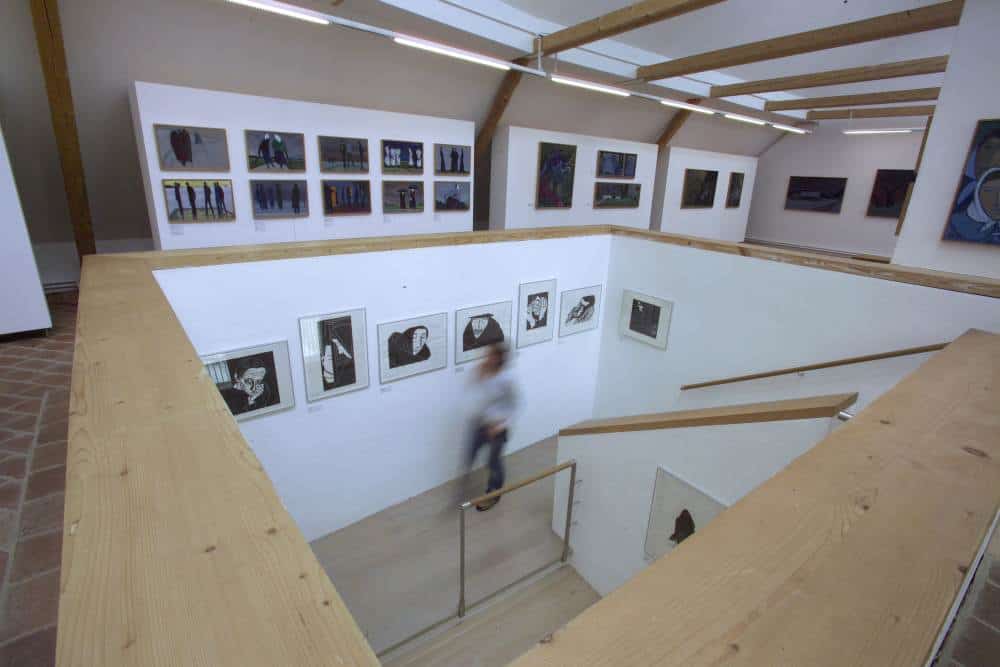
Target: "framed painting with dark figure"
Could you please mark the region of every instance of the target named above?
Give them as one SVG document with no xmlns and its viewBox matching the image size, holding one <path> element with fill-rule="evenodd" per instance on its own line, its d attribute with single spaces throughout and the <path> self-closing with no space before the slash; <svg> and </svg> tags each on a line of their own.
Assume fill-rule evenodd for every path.
<svg viewBox="0 0 1000 667">
<path fill-rule="evenodd" d="M 909 185 L 915 181 L 916 175 L 915 170 L 909 169 L 900 170 L 896 169 L 879 169 L 876 174 L 867 211 L 867 216 L 898 219 L 901 214 L 903 205 Z"/>
<path fill-rule="evenodd" d="M 306 168 L 304 135 L 300 133 L 293 133 L 277 131 L 253 130 L 245 130 L 248 171 L 303 172 Z"/>
<path fill-rule="evenodd" d="M 727 191 L 726 204 L 726 208 L 738 208 L 741 202 L 744 180 L 744 173 L 736 172 L 731 172 Z"/>
<path fill-rule="evenodd" d="M 294 407 L 294 401 L 289 362 L 287 341 L 273 343 L 245 348 L 222 353 L 203 356 L 202 360 L 206 369 L 233 415 L 239 421 Z"/>
<path fill-rule="evenodd" d="M 368 141 L 364 138 L 318 136 L 320 171 L 326 173 L 367 173 L 369 169 Z"/>
<path fill-rule="evenodd" d="M 619 331 L 622 335 L 661 349 L 666 349 L 668 333 L 671 322 L 673 303 L 667 300 L 642 294 L 631 290 L 624 290 L 620 319 Z"/>
<path fill-rule="evenodd" d="M 560 300 L 559 333 L 560 337 L 595 329 L 598 327 L 602 292 L 601 284 L 562 292 Z"/>
<path fill-rule="evenodd" d="M 163 171 L 229 172 L 230 166 L 226 130 L 218 128 L 155 124 L 154 130 L 160 167 Z"/>
<path fill-rule="evenodd" d="M 471 184 L 467 181 L 435 181 L 434 190 L 435 199 L 434 210 L 438 212 L 466 211 L 470 210 L 471 194 Z"/>
<path fill-rule="evenodd" d="M 665 555 L 686 539 L 700 530 L 726 508 L 725 504 L 658 466 L 654 484 L 653 495 L 644 546 L 645 557 L 649 560 L 655 560 Z"/>
<path fill-rule="evenodd" d="M 980 120 L 977 124 L 969 151 L 963 166 L 954 200 L 941 239 L 996 245 L 1000 245 L 1000 119 Z"/>
<path fill-rule="evenodd" d="M 371 203 L 370 182 L 366 180 L 322 180 L 322 186 L 324 209 L 324 215 L 329 216 L 360 214 L 366 214 L 371 213 Z"/>
<path fill-rule="evenodd" d="M 447 365 L 447 313 L 439 313 L 377 325 L 380 355 L 380 382 L 384 384 L 419 374 L 441 369 Z"/>
<path fill-rule="evenodd" d="M 517 348 L 552 340 L 556 324 L 556 280 L 551 279 L 543 281 L 521 284 L 519 288 L 519 324 L 517 338 Z"/>
<path fill-rule="evenodd" d="M 303 180 L 250 180 L 250 186 L 253 215 L 254 219 L 269 219 L 309 217 L 307 181 Z"/>
<path fill-rule="evenodd" d="M 307 400 L 311 402 L 365 388 L 369 385 L 369 375 L 367 351 L 367 329 L 364 309 L 352 310 L 300 318 L 299 322 Z"/>
<path fill-rule="evenodd" d="M 596 182 L 593 204 L 594 208 L 638 208 L 640 200 L 641 183 L 608 183 Z"/>
<path fill-rule="evenodd" d="M 424 209 L 424 183 L 420 181 L 383 181 L 382 185 L 383 191 L 383 213 L 421 213 Z"/>
<path fill-rule="evenodd" d="M 786 197 L 785 209 L 820 212 L 839 214 L 841 209 L 846 189 L 847 178 L 833 177 L 807 177 L 791 176 Z"/>
<path fill-rule="evenodd" d="M 172 224 L 194 224 L 224 222 L 233 222 L 236 218 L 234 206 L 232 182 L 227 179 L 198 180 L 194 179 L 166 179 L 162 181 L 168 222 Z"/>
<path fill-rule="evenodd" d="M 569 145 L 540 142 L 539 147 L 539 159 L 536 189 L 536 208 L 571 208 L 575 173 L 576 145 Z"/>
<path fill-rule="evenodd" d="M 485 356 L 488 347 L 496 343 L 510 343 L 510 331 L 512 308 L 512 301 L 507 301 L 457 310 L 456 315 L 456 341 L 455 363 L 459 364 L 471 361 Z"/>
<path fill-rule="evenodd" d="M 635 178 L 637 159 L 637 154 L 620 152 L 599 150 L 597 159 L 596 176 L 599 178 L 618 178 L 631 179 Z"/>
<path fill-rule="evenodd" d="M 434 153 L 435 175 L 444 175 L 467 176 L 471 174 L 471 146 L 444 144 L 434 144 Z"/>
<path fill-rule="evenodd" d="M 424 174 L 424 150 L 422 142 L 418 142 L 394 140 L 382 140 L 381 147 L 382 172 L 386 174 Z"/>
<path fill-rule="evenodd" d="M 718 171 L 695 169 L 686 169 L 684 179 L 682 195 L 681 208 L 713 208 L 718 176 Z"/>
</svg>

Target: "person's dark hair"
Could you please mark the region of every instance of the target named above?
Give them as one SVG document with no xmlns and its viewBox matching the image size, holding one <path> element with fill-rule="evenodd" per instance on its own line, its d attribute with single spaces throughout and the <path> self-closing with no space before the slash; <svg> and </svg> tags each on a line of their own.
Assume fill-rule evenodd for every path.
<svg viewBox="0 0 1000 667">
<path fill-rule="evenodd" d="M 509 352 L 507 345 L 503 343 L 495 343 L 489 347 L 490 354 L 496 359 L 498 369 L 502 369 L 507 363 Z"/>
</svg>

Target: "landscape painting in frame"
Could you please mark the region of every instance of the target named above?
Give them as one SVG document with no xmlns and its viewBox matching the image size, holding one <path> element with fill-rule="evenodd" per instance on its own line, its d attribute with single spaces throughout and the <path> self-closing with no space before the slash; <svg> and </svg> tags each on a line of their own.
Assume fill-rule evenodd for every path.
<svg viewBox="0 0 1000 667">
<path fill-rule="evenodd" d="M 367 173 L 369 169 L 368 139 L 360 138 L 318 136 L 320 167 L 322 173 Z"/>
<path fill-rule="evenodd" d="M 536 190 L 536 208 L 571 208 L 575 173 L 576 145 L 569 145 L 540 142 L 539 147 L 539 159 Z"/>
<path fill-rule="evenodd" d="M 438 212 L 465 211 L 470 210 L 471 194 L 471 184 L 467 181 L 456 181 L 452 182 L 436 181 L 434 185 L 434 210 Z"/>
<path fill-rule="evenodd" d="M 383 384 L 443 368 L 447 365 L 447 313 L 441 313 L 381 324 L 377 326 L 380 352 L 380 380 Z"/>
<path fill-rule="evenodd" d="M 258 172 L 262 171 L 281 172 L 303 172 L 306 168 L 304 134 L 274 131 L 246 130 L 245 134 L 248 160 L 248 170 Z"/>
<path fill-rule="evenodd" d="M 684 179 L 682 195 L 681 208 L 713 208 L 718 176 L 718 171 L 695 169 L 686 169 Z"/>
<path fill-rule="evenodd" d="M 902 213 L 902 209 L 910 183 L 914 183 L 916 176 L 916 170 L 879 169 L 876 174 L 867 211 L 867 216 L 898 219 Z"/>
<path fill-rule="evenodd" d="M 637 159 L 637 154 L 620 152 L 598 150 L 596 174 L 598 178 L 618 178 L 631 179 L 635 178 Z"/>
<path fill-rule="evenodd" d="M 941 239 L 995 245 L 1000 245 L 1000 119 L 978 121 L 966 161 L 963 167 L 955 197 Z"/>
<path fill-rule="evenodd" d="M 188 223 L 193 224 L 225 222 L 233 222 L 236 218 L 234 207 L 232 181 L 227 179 L 166 179 L 162 182 L 165 199 L 168 222 L 172 224 Z"/>
<path fill-rule="evenodd" d="M 744 174 L 739 172 L 731 172 L 726 199 L 726 208 L 737 208 L 740 206 L 744 182 Z"/>
<path fill-rule="evenodd" d="M 556 326 L 556 313 L 555 308 L 557 295 L 556 288 L 556 279 L 523 284 L 519 285 L 519 326 L 517 338 L 517 348 L 548 341 L 552 339 Z"/>
<path fill-rule="evenodd" d="M 654 489 L 644 546 L 645 557 L 650 560 L 655 560 L 667 554 L 692 535 L 700 530 L 726 508 L 725 504 L 658 466 L 654 484 Z"/>
<path fill-rule="evenodd" d="M 322 180 L 322 186 L 324 209 L 324 215 L 331 216 L 371 213 L 371 203 L 370 182 L 366 180 Z"/>
<path fill-rule="evenodd" d="M 206 369 L 233 415 L 239 421 L 294 407 L 294 401 L 287 342 L 282 341 L 201 357 Z"/>
<path fill-rule="evenodd" d="M 424 183 L 420 181 L 383 181 L 383 213 L 419 213 L 424 211 Z"/>
<path fill-rule="evenodd" d="M 308 217 L 309 213 L 308 202 L 307 181 L 303 180 L 250 180 L 250 186 L 254 219 L 275 219 Z"/>
<path fill-rule="evenodd" d="M 456 315 L 456 341 L 455 364 L 468 362 L 485 356 L 490 345 L 501 343 L 510 344 L 510 331 L 512 308 L 512 301 L 507 301 L 457 310 Z"/>
<path fill-rule="evenodd" d="M 160 168 L 164 171 L 228 172 L 230 168 L 227 138 L 225 129 L 188 126 L 155 124 L 154 129 Z"/>
<path fill-rule="evenodd" d="M 424 173 L 424 150 L 422 142 L 418 142 L 394 140 L 383 140 L 381 144 L 382 152 L 382 171 L 386 174 L 407 174 L 418 175 Z"/>
<path fill-rule="evenodd" d="M 471 146 L 444 144 L 434 144 L 435 174 L 440 175 L 447 175 L 468 176 L 471 172 Z"/>
<path fill-rule="evenodd" d="M 599 323 L 599 311 L 601 304 L 602 285 L 596 285 L 562 292 L 560 299 L 560 311 L 559 336 L 561 337 L 596 329 Z"/>
<path fill-rule="evenodd" d="M 608 183 L 596 182 L 593 204 L 594 208 L 639 208 L 641 183 Z"/>
<path fill-rule="evenodd" d="M 668 333 L 671 321 L 673 304 L 667 300 L 642 294 L 631 290 L 624 290 L 619 327 L 620 333 L 624 336 L 661 349 L 666 349 Z"/>
<path fill-rule="evenodd" d="M 840 213 L 846 189 L 847 179 L 836 177 L 807 177 L 791 176 L 786 197 L 785 209 L 831 213 L 836 214 Z"/>
<path fill-rule="evenodd" d="M 300 318 L 299 320 L 307 399 L 310 402 L 365 388 L 369 386 L 365 309 L 352 310 Z"/>
</svg>

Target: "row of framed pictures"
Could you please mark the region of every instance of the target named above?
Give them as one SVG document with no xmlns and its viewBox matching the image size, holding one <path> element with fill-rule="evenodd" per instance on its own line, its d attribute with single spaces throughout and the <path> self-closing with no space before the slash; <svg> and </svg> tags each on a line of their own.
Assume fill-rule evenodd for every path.
<svg viewBox="0 0 1000 667">
<path fill-rule="evenodd" d="M 715 170 L 693 169 L 685 169 L 684 181 L 681 200 L 681 208 L 713 208 L 714 204 L 719 172 Z M 738 208 L 741 203 L 745 174 L 741 172 L 730 172 L 728 187 L 725 204 L 725 208 Z"/>
<path fill-rule="evenodd" d="M 577 145 L 540 142 L 536 186 L 535 207 L 541 209 L 571 209 L 575 175 Z M 608 182 L 596 181 L 594 191 L 593 208 L 638 208 L 640 199 L 641 183 Z M 596 171 L 597 178 L 630 180 L 635 178 L 638 154 L 598 149 Z"/>
<path fill-rule="evenodd" d="M 844 177 L 813 177 L 791 176 L 786 194 L 785 210 L 793 210 L 839 214 L 845 197 L 848 179 Z M 867 210 L 867 216 L 898 219 L 901 214 L 903 205 L 909 188 L 916 178 L 915 169 L 879 169 L 876 173 Z"/>
</svg>

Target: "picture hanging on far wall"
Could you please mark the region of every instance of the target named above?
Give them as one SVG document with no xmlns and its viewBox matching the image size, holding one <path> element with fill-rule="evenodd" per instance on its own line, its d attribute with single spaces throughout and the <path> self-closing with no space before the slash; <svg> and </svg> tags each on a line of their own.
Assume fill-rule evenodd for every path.
<svg viewBox="0 0 1000 667">
<path fill-rule="evenodd" d="M 322 173 L 367 173 L 369 169 L 368 139 L 361 138 L 318 136 L 320 167 Z"/>
<path fill-rule="evenodd" d="M 443 144 L 434 144 L 435 175 L 449 175 L 466 176 L 471 174 L 471 146 Z"/>
<path fill-rule="evenodd" d="M 620 178 L 631 179 L 635 178 L 637 159 L 637 154 L 599 150 L 597 160 L 596 176 L 599 178 Z"/>
<path fill-rule="evenodd" d="M 485 356 L 488 347 L 496 343 L 510 343 L 510 329 L 512 309 L 512 303 L 508 301 L 463 309 L 456 312 L 456 343 L 455 364 L 468 362 Z"/>
<path fill-rule="evenodd" d="M 365 388 L 369 385 L 369 371 L 368 367 L 365 310 L 358 309 L 335 313 L 299 318 L 307 400 L 310 402 Z"/>
<path fill-rule="evenodd" d="M 521 284 L 519 290 L 519 325 L 517 339 L 517 347 L 521 348 L 530 345 L 544 342 L 552 339 L 556 323 L 556 279 L 537 282 Z"/>
<path fill-rule="evenodd" d="M 672 315 L 672 302 L 662 299 L 645 295 L 631 290 L 624 290 L 619 329 L 622 335 L 661 349 L 666 349 L 668 333 Z"/>
<path fill-rule="evenodd" d="M 440 313 L 377 325 L 380 355 L 380 382 L 384 384 L 415 375 L 444 368 L 447 364 L 447 313 Z"/>
<path fill-rule="evenodd" d="M 539 147 L 539 159 L 536 190 L 536 208 L 571 208 L 575 171 L 576 145 L 569 145 L 540 142 Z"/>
<path fill-rule="evenodd" d="M 599 310 L 601 303 L 601 285 L 563 291 L 560 298 L 559 335 L 561 337 L 590 330 L 596 329 L 599 323 Z"/>
<path fill-rule="evenodd" d="M 867 211 L 867 216 L 898 219 L 901 214 L 904 201 L 910 184 L 914 182 L 916 177 L 916 170 L 879 169 L 876 174 Z"/>
<path fill-rule="evenodd" d="M 639 207 L 641 184 L 635 183 L 608 183 L 596 182 L 593 204 L 594 208 L 635 208 Z"/>
<path fill-rule="evenodd" d="M 796 210 L 822 212 L 838 214 L 840 213 L 846 189 L 847 178 L 834 177 L 805 177 L 791 176 L 789 183 L 785 206 L 785 210 Z"/>
<path fill-rule="evenodd" d="M 465 211 L 470 210 L 471 192 L 471 184 L 467 181 L 436 181 L 434 185 L 435 204 L 433 209 L 438 212 Z"/>
<path fill-rule="evenodd" d="M 740 206 L 744 181 L 744 173 L 736 172 L 732 172 L 730 175 L 726 201 L 726 208 L 737 208 Z"/>
<path fill-rule="evenodd" d="M 942 236 L 942 240 L 954 240 L 995 245 L 1000 245 L 1000 119 L 979 120 L 961 175 L 954 200 Z"/>
<path fill-rule="evenodd" d="M 701 529 L 726 508 L 724 504 L 658 466 L 654 486 L 653 495 L 644 546 L 645 557 L 650 560 L 658 559 L 674 549 L 679 544 Z"/>
<path fill-rule="evenodd" d="M 172 224 L 190 223 L 194 224 L 224 222 L 234 222 L 236 217 L 234 207 L 232 181 L 227 179 L 198 180 L 194 179 L 164 179 L 163 186 L 168 222 Z"/>
<path fill-rule="evenodd" d="M 324 215 L 329 216 L 357 214 L 367 214 L 371 212 L 371 203 L 370 184 L 368 180 L 322 180 L 322 186 L 324 209 Z"/>
<path fill-rule="evenodd" d="M 248 170 L 253 171 L 292 172 L 304 172 L 306 168 L 304 135 L 299 133 L 253 130 L 246 130 L 246 147 L 248 159 Z"/>
<path fill-rule="evenodd" d="M 718 176 L 718 171 L 695 169 L 686 169 L 685 173 L 682 196 L 681 208 L 713 208 Z"/>
<path fill-rule="evenodd" d="M 160 167 L 164 171 L 228 172 L 230 168 L 226 129 L 200 127 L 156 124 L 154 130 Z"/>
<path fill-rule="evenodd" d="M 383 181 L 383 213 L 421 213 L 424 209 L 424 185 L 422 181 Z"/>
<path fill-rule="evenodd" d="M 382 171 L 386 174 L 424 174 L 424 151 L 422 142 L 391 140 L 383 140 L 381 144 L 382 154 Z"/>
<path fill-rule="evenodd" d="M 201 357 L 206 369 L 233 415 L 238 421 L 294 407 L 294 403 L 287 342 L 281 341 L 273 343 Z"/>
<path fill-rule="evenodd" d="M 309 217 L 307 185 L 306 180 L 250 180 L 250 186 L 253 215 L 254 219 L 272 219 Z"/>
</svg>

